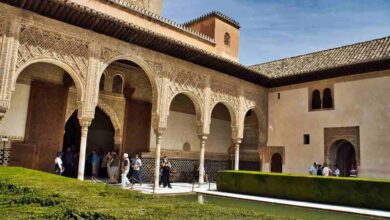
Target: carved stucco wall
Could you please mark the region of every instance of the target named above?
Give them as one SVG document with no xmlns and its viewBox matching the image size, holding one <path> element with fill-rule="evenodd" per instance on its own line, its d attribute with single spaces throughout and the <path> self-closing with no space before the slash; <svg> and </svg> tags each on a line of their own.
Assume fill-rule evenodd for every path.
<svg viewBox="0 0 390 220">
<path fill-rule="evenodd" d="M 13 88 L 19 71 L 30 63 L 39 61 L 53 63 L 65 69 L 72 76 L 78 90 L 78 103 L 72 104 L 83 110 L 79 117 L 93 117 L 93 113 L 99 99 L 99 80 L 108 65 L 117 60 L 124 59 L 129 60 L 139 65 L 145 72 L 150 82 L 152 89 L 152 96 L 153 110 L 152 114 L 153 128 L 166 128 L 170 102 L 174 96 L 180 93 L 184 93 L 192 99 L 198 111 L 197 124 L 207 134 L 213 105 L 219 102 L 224 103 L 234 116 L 232 120 L 233 138 L 242 138 L 244 119 L 246 111 L 253 108 L 258 116 L 261 143 L 266 143 L 266 90 L 261 87 L 227 75 L 181 60 L 131 44 L 127 43 L 89 31 L 36 15 L 32 13 L 0 4 L 0 11 L 8 16 L 7 21 L 13 24 L 16 39 L 20 40 L 19 44 L 15 43 L 8 50 L 12 53 L 16 49 L 16 61 L 8 60 L 9 67 L 5 72 Z M 5 87 L 2 83 L 2 95 L 4 99 L 4 93 L 11 94 L 11 88 Z M 110 49 L 101 46 L 110 44 Z M 1 101 L 9 102 L 9 98 Z"/>
</svg>

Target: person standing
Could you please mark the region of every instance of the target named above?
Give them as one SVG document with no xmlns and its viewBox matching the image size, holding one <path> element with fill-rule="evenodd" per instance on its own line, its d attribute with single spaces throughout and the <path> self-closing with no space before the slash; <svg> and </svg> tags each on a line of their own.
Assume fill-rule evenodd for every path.
<svg viewBox="0 0 390 220">
<path fill-rule="evenodd" d="M 172 188 L 170 182 L 170 173 L 169 173 L 171 168 L 171 164 L 166 156 L 164 156 L 162 166 L 162 179 L 163 187 L 165 188 L 167 185 L 170 188 Z"/>
<path fill-rule="evenodd" d="M 340 175 L 340 171 L 337 164 L 334 166 L 334 176 L 335 176 L 339 177 Z"/>
<path fill-rule="evenodd" d="M 110 165 L 111 173 L 111 183 L 115 183 L 114 184 L 118 182 L 119 172 L 119 168 L 120 160 L 119 156 L 114 150 L 111 154 L 112 157 Z"/>
<path fill-rule="evenodd" d="M 122 179 L 121 182 L 121 186 L 124 190 L 125 189 L 129 186 L 130 182 L 127 176 L 130 170 L 130 162 L 127 153 L 124 153 L 121 168 L 122 173 L 121 174 Z"/>
<path fill-rule="evenodd" d="M 140 169 L 142 165 L 142 162 L 138 155 L 139 154 L 136 154 L 134 159 L 133 162 L 132 166 L 133 170 L 132 177 L 136 182 L 140 183 L 141 186 L 142 184 L 142 180 L 140 174 Z"/>
<path fill-rule="evenodd" d="M 330 176 L 330 172 L 331 173 L 329 168 L 325 162 L 324 165 L 322 169 L 322 175 L 325 176 Z"/>
<path fill-rule="evenodd" d="M 95 150 L 93 150 L 92 159 L 91 157 L 92 169 L 92 180 L 95 181 L 96 181 L 98 173 L 100 161 L 100 157 Z"/>
<path fill-rule="evenodd" d="M 63 156 L 63 161 L 65 170 L 64 171 L 64 176 L 69 177 L 73 176 L 72 175 L 73 169 L 73 158 L 74 156 L 72 150 L 71 152 L 71 148 L 68 147 L 64 155 Z"/>
<path fill-rule="evenodd" d="M 317 164 L 315 161 L 313 164 L 309 169 L 309 174 L 312 175 L 317 175 Z"/>
<path fill-rule="evenodd" d="M 111 152 L 108 152 L 105 157 L 106 162 L 107 176 L 109 181 L 111 181 L 112 177 L 110 166 L 111 166 L 112 159 Z"/>
<path fill-rule="evenodd" d="M 317 176 L 322 176 L 322 165 L 320 164 L 318 164 L 317 169 Z"/>
<path fill-rule="evenodd" d="M 58 152 L 55 159 L 55 169 L 54 169 L 56 174 L 61 175 L 62 175 L 63 171 L 64 171 L 63 164 L 61 157 L 62 156 L 62 152 Z"/>
</svg>

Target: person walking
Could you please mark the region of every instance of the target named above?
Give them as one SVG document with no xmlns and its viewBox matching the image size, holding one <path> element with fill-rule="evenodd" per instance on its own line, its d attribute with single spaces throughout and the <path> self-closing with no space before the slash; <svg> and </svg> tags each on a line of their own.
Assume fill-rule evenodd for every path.
<svg viewBox="0 0 390 220">
<path fill-rule="evenodd" d="M 169 173 L 171 168 L 171 164 L 166 156 L 164 156 L 162 166 L 162 179 L 163 187 L 165 188 L 167 185 L 170 188 L 172 188 L 170 182 L 170 173 Z"/>
<path fill-rule="evenodd" d="M 317 175 L 317 164 L 315 161 L 313 164 L 309 169 L 309 174 L 312 175 Z"/>
<path fill-rule="evenodd" d="M 124 153 L 123 158 L 123 159 L 121 167 L 121 177 L 122 177 L 121 182 L 121 186 L 123 189 L 127 189 L 125 188 L 129 187 L 130 182 L 127 176 L 130 170 L 130 162 L 127 153 Z"/>
<path fill-rule="evenodd" d="M 98 172 L 99 171 L 100 157 L 95 150 L 93 150 L 92 159 L 91 157 L 92 171 L 92 180 L 95 181 L 97 180 Z"/>
<path fill-rule="evenodd" d="M 64 171 L 63 163 L 61 158 L 62 154 L 62 152 L 58 152 L 55 159 L 55 167 L 54 169 L 56 174 L 61 175 L 62 175 L 62 174 Z"/>
<path fill-rule="evenodd" d="M 142 162 L 138 155 L 139 154 L 136 154 L 134 159 L 133 162 L 132 166 L 133 170 L 132 177 L 135 181 L 136 182 L 140 183 L 140 185 L 142 185 L 142 181 L 140 173 L 140 169 L 142 165 Z"/>
</svg>

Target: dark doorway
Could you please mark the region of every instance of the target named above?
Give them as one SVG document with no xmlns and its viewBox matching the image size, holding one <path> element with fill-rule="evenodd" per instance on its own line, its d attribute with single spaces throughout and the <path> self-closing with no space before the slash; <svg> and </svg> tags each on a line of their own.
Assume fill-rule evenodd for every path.
<svg viewBox="0 0 390 220">
<path fill-rule="evenodd" d="M 283 165 L 282 156 L 278 153 L 276 153 L 272 155 L 271 164 L 271 172 L 280 173 L 282 173 L 282 163 Z"/>
<path fill-rule="evenodd" d="M 95 116 L 88 130 L 86 159 L 85 174 L 90 176 L 91 172 L 91 163 L 90 158 L 92 154 L 92 151 L 96 151 L 101 157 L 101 162 L 104 155 L 109 151 L 114 151 L 114 140 L 115 130 L 110 119 L 108 115 L 99 108 L 95 108 Z M 65 130 L 63 146 L 63 152 L 68 152 L 67 148 L 70 148 L 74 158 L 73 163 L 72 172 L 65 175 L 70 176 L 76 177 L 78 168 L 78 156 L 80 148 L 81 129 L 77 115 L 77 111 L 75 111 L 65 124 Z"/>
<path fill-rule="evenodd" d="M 339 146 L 337 150 L 337 159 L 336 159 L 338 167 L 339 167 L 341 176 L 349 176 L 351 168 L 356 169 L 356 155 L 355 150 L 352 144 L 348 142 L 346 142 Z"/>
</svg>

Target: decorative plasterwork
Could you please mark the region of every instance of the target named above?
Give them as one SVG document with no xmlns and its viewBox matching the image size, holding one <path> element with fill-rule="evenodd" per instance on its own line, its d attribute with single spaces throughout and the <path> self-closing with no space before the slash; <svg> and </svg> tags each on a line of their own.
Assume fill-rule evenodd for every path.
<svg viewBox="0 0 390 220">
<path fill-rule="evenodd" d="M 103 48 L 101 51 L 100 56 L 100 58 L 103 63 L 107 63 L 107 62 L 115 57 L 119 56 L 120 55 L 122 54 L 118 51 L 107 48 Z"/>
<path fill-rule="evenodd" d="M 3 41 L 2 41 L 4 36 L 2 35 L 4 35 L 5 25 L 5 21 L 3 17 L 0 17 L 0 55 L 2 50 L 2 45 Z"/>
<path fill-rule="evenodd" d="M 88 63 L 89 55 L 88 42 L 75 38 L 67 36 L 54 32 L 53 32 L 28 25 L 22 25 L 19 36 L 19 40 L 18 57 L 16 65 L 17 70 L 30 60 L 41 58 L 50 58 L 60 60 L 67 64 L 80 74 L 85 78 L 88 70 Z"/>
<path fill-rule="evenodd" d="M 229 104 L 227 106 L 231 114 L 231 117 L 235 117 L 237 114 L 239 107 L 238 88 L 237 84 L 234 84 L 233 82 L 217 78 L 212 78 L 210 88 L 211 86 L 211 93 L 210 110 L 210 115 L 215 105 L 220 102 L 225 104 Z M 238 119 L 234 118 L 233 118 L 230 120 L 235 121 Z"/>
</svg>

